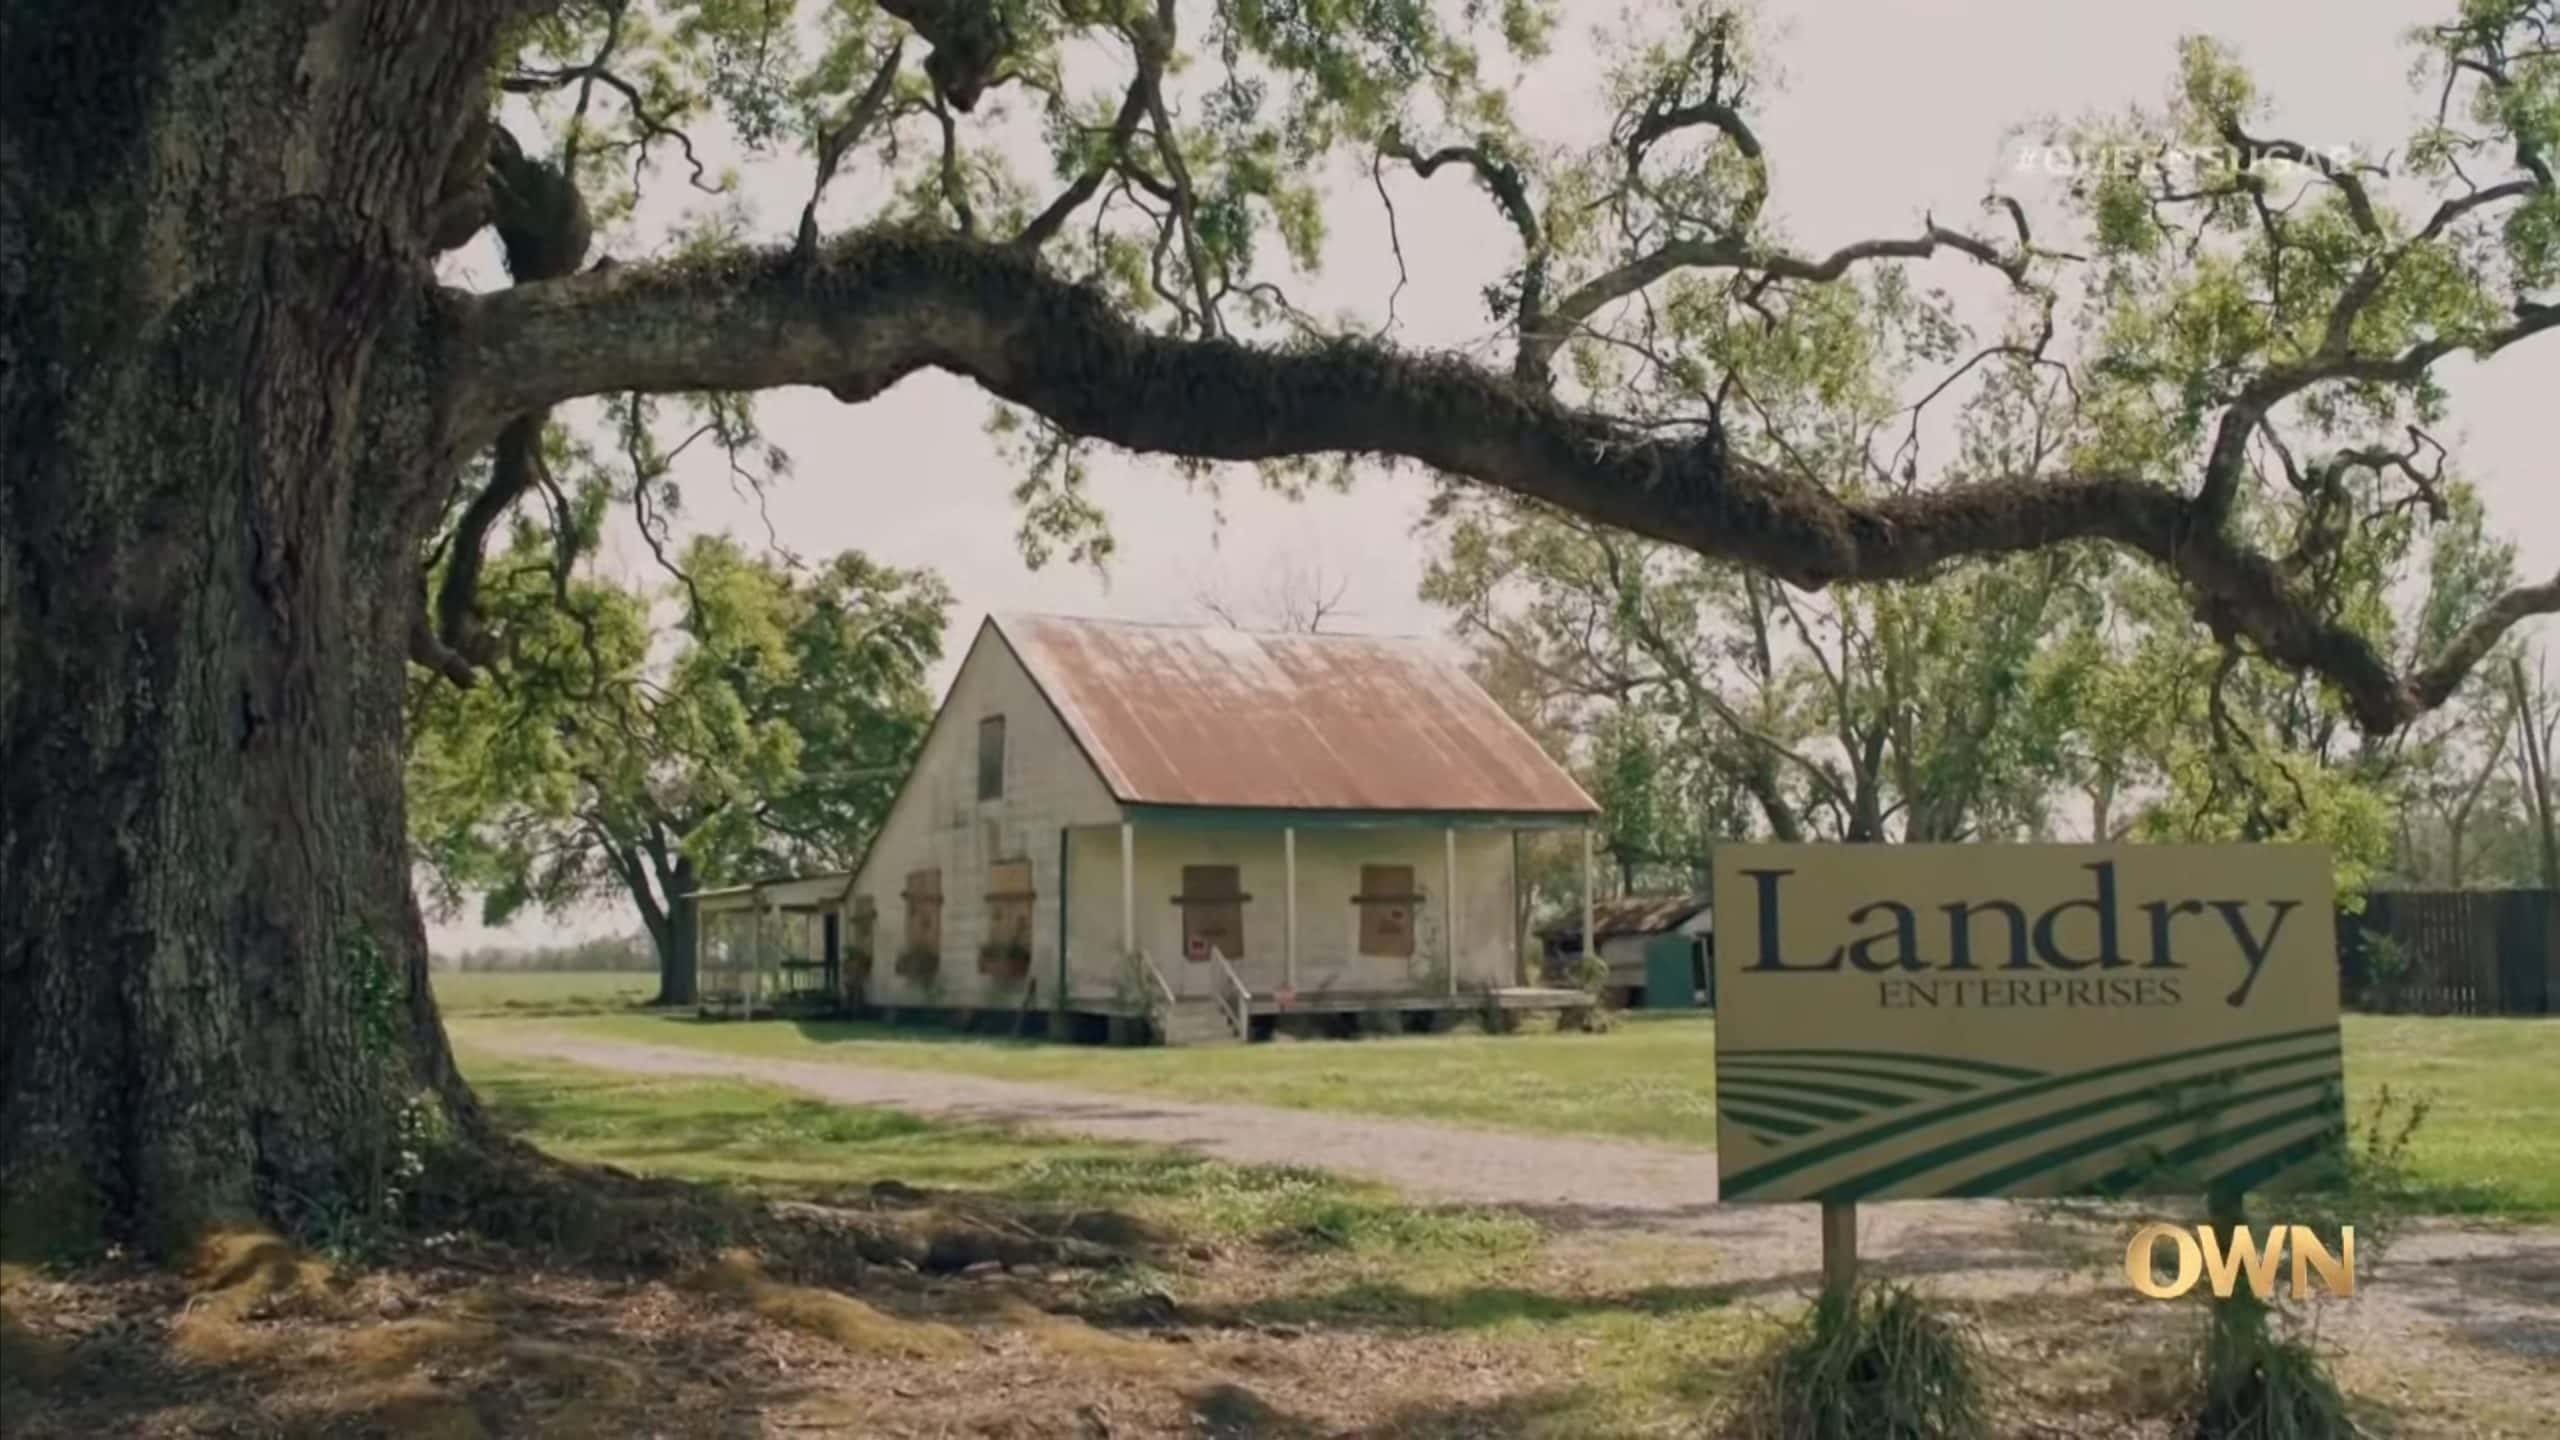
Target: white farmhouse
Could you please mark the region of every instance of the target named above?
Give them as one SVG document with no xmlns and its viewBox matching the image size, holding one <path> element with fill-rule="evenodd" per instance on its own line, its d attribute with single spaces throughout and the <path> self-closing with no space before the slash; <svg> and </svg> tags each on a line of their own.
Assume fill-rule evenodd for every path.
<svg viewBox="0 0 2560 1440">
<path fill-rule="evenodd" d="M 705 955 L 705 983 L 767 994 L 786 972 L 831 978 L 838 1000 L 863 1010 L 1015 1010 L 1082 1029 L 1150 1027 L 1175 1044 L 1238 1038 L 1268 1030 L 1274 1017 L 1564 1007 L 1582 996 L 1521 986 L 1522 940 L 1514 925 L 1520 831 L 1591 826 L 1597 806 L 1463 671 L 1415 639 L 1265 633 L 1015 614 L 982 625 L 874 844 L 852 875 L 802 877 L 698 895 L 708 932 L 723 917 L 764 916 L 753 942 Z"/>
</svg>

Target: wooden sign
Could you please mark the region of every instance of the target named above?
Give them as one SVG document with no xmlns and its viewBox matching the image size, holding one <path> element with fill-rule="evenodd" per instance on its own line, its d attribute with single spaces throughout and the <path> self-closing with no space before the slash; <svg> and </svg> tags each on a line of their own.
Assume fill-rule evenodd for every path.
<svg viewBox="0 0 2560 1440">
<path fill-rule="evenodd" d="M 1719 1182 L 1725 1200 L 1852 1202 L 1893 1198 L 2154 1193 L 2259 1188 L 2334 1144 L 2344 1128 L 2332 874 L 2326 850 L 2291 846 L 1751 846 L 1720 848 L 1715 883 Z"/>
</svg>

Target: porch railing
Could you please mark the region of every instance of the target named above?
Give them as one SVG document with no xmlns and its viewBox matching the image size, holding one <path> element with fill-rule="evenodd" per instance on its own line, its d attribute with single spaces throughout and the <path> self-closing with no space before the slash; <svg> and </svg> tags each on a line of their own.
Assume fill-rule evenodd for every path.
<svg viewBox="0 0 2560 1440">
<path fill-rule="evenodd" d="M 1228 959 L 1213 945 L 1209 950 L 1213 973 L 1217 983 L 1214 997 L 1238 1039 L 1249 1039 L 1252 995 Z"/>
</svg>

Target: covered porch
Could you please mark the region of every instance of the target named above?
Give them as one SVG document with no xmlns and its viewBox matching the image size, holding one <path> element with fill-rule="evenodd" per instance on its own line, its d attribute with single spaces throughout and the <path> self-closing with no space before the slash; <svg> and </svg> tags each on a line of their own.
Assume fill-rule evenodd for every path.
<svg viewBox="0 0 2560 1440">
<path fill-rule="evenodd" d="M 1588 815 L 1505 812 L 1331 811 L 1130 805 L 1117 825 L 1073 828 L 1063 838 L 1058 993 L 1068 1011 L 1153 1021 L 1159 1036 L 1173 1043 L 1252 1038 L 1296 1017 L 1403 1014 L 1424 1029 L 1436 1016 L 1574 1010 L 1590 1003 L 1588 995 L 1526 982 L 1535 969 L 1521 902 L 1520 844 L 1532 832 L 1581 831 L 1585 908 L 1593 892 Z"/>
<path fill-rule="evenodd" d="M 844 949 L 842 903 L 850 872 L 832 872 L 818 875 L 771 879 L 695 893 L 698 943 L 698 1009 L 702 1015 L 749 1017 L 787 1013 L 821 1013 L 835 1009 L 843 993 Z"/>
</svg>

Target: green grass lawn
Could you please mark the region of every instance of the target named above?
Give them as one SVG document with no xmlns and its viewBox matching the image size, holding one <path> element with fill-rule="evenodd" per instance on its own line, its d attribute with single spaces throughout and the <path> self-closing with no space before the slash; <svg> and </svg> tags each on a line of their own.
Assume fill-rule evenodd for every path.
<svg viewBox="0 0 2560 1440">
<path fill-rule="evenodd" d="M 1229 1317 L 1236 1336 L 1260 1326 L 1339 1328 L 1422 1357 L 1448 1346 L 1470 1367 L 1512 1377 L 1511 1392 L 1485 1402 L 1520 1419 L 1502 1433 L 1556 1440 L 1595 1434 L 1682 1433 L 1727 1385 L 1768 1320 L 1702 1283 L 1713 1259 L 1699 1248 L 1581 1252 L 1568 1264 L 1551 1260 L 1550 1236 L 1526 1217 L 1462 1206 L 1421 1207 L 1385 1188 L 1301 1168 L 1226 1165 L 1174 1148 L 1076 1139 L 813 1101 L 773 1087 L 699 1079 L 623 1076 L 570 1065 L 511 1061 L 473 1050 L 466 1026 L 457 1050 L 467 1076 L 503 1126 L 561 1156 L 784 1198 L 824 1199 L 884 1179 L 972 1195 L 998 1214 L 1067 1208 L 1132 1216 L 1190 1259 L 1094 1274 L 1088 1299 L 1163 1289 L 1200 1317 Z M 1164 1383 L 1153 1358 L 1128 1383 Z"/>
<path fill-rule="evenodd" d="M 1118 1210 L 1185 1236 L 1299 1242 L 1346 1252 L 1428 1256 L 1501 1255 L 1536 1243 L 1536 1226 L 1520 1217 L 1460 1207 L 1423 1210 L 1382 1187 L 1304 1168 L 1226 1165 L 1180 1149 L 1053 1136 L 992 1125 L 931 1121 L 897 1111 L 822 1102 L 764 1085 L 698 1079 L 624 1076 L 575 1066 L 520 1062 L 474 1053 L 466 1043 L 459 1050 L 467 1077 L 500 1124 L 551 1153 L 643 1173 L 751 1189 L 762 1195 L 818 1199 L 883 1180 L 973 1194 L 1012 1205 Z"/>
<path fill-rule="evenodd" d="M 686 1017 L 635 1015 L 579 1020 L 568 1027 L 581 1033 L 766 1057 L 961 1071 L 1003 1078 L 1193 1099 L 1418 1118 L 1483 1126 L 1712 1145 L 1714 1128 L 1711 1022 L 1697 1018 L 1634 1019 L 1607 1035 L 1571 1033 L 1419 1036 L 1198 1048 L 1100 1047 L 960 1036 L 932 1029 L 835 1022 L 705 1023 Z"/>
<path fill-rule="evenodd" d="M 437 971 L 431 981 L 441 1010 L 446 1016 L 591 1014 L 645 1005 L 657 993 L 657 975 L 649 972 L 471 972 Z"/>
<path fill-rule="evenodd" d="M 2349 1100 L 2360 1118 L 2385 1086 L 2396 1099 L 2424 1098 L 2429 1108 L 2410 1144 L 2415 1180 L 2453 1198 L 2469 1187 L 2482 1190 L 2468 1209 L 2545 1219 L 2560 1217 L 2560 1020 L 2349 1016 L 2345 1022 Z"/>
<path fill-rule="evenodd" d="M 511 1060 L 474 1049 L 474 1037 L 508 1024 L 482 1019 L 455 1027 L 463 1070 L 506 1127 L 562 1156 L 781 1197 L 828 1200 L 885 1178 L 982 1199 L 997 1215 L 1105 1209 L 1139 1220 L 1188 1257 L 1093 1273 L 1082 1294 L 1096 1302 L 1157 1289 L 1237 1336 L 1259 1327 L 1336 1330 L 1399 1356 L 1376 1373 L 1463 1363 L 1518 1380 L 1486 1404 L 1521 1438 L 1685 1434 L 1721 1403 L 1766 1327 L 1766 1316 L 1719 1284 L 1713 1248 L 1664 1240 L 1591 1246 L 1490 1208 L 1415 1207 L 1386 1189 L 1298 1168 L 1231 1166 L 1170 1148 L 1048 1135 L 823 1102 L 771 1087 Z M 1273 1076 L 1294 1104 L 1431 1116 L 1432 1107 L 1366 1093 L 1410 1082 L 1413 1090 L 1526 1073 L 1534 1081 L 1497 1120 L 1516 1127 L 1580 1127 L 1591 1103 L 1540 1099 L 1555 1086 L 1632 1084 L 1625 1076 L 1682 1076 L 1686 1101 L 1705 1105 L 1708 1021 L 1637 1022 L 1619 1033 L 1269 1045 L 1249 1051 L 1108 1051 L 791 1025 L 722 1025 L 617 1017 L 560 1022 L 564 1028 L 742 1053 L 955 1068 L 1012 1076 L 1257 1100 L 1256 1076 Z M 2347 1023 L 2360 1098 L 2381 1084 L 2433 1092 L 2438 1105 L 2419 1138 L 2423 1171 L 2477 1170 L 2509 1186 L 2502 1207 L 2560 1215 L 2552 1152 L 2529 1124 L 2552 1113 L 2552 1066 L 2535 1066 L 2528 1051 L 2556 1030 L 2519 1023 L 2357 1019 Z M 2034 1371 L 2035 1404 L 2112 1433 L 2120 1404 L 2151 1404 L 2114 1381 L 2128 1314 L 2067 1296 L 1969 1309 L 2006 1361 Z M 2492 1393 L 2506 1432 L 2532 1432 L 2509 1395 L 2474 1388 L 2419 1403 L 2426 1417 L 2479 1420 Z M 2411 1373 L 2380 1357 L 2377 1382 L 2407 1399 Z M 1687 1139 L 1621 1124 L 1616 1133 Z M 1128 1384 L 1161 1384 L 1154 1367 Z"/>
<path fill-rule="evenodd" d="M 1713 1020 L 1702 1017 L 1637 1018 L 1608 1034 L 1457 1035 L 1189 1049 L 1085 1047 L 955 1036 L 929 1030 L 827 1022 L 701 1023 L 686 1017 L 623 1014 L 564 1022 L 581 1033 L 756 1056 L 945 1070 L 1114 1091 L 1436 1120 L 1501 1128 L 1710 1146 L 1713 1142 Z M 2351 1016 L 2345 1021 L 2350 1105 L 2359 1119 L 2386 1086 L 2397 1101 L 2425 1097 L 2431 1106 L 2411 1145 L 2412 1170 L 2434 1208 L 2560 1219 L 2560 1066 L 2550 1058 L 2560 1027 L 2547 1021 Z"/>
</svg>

